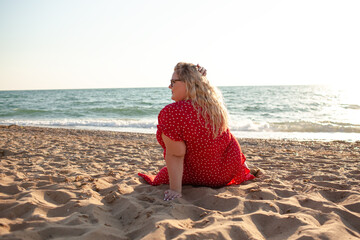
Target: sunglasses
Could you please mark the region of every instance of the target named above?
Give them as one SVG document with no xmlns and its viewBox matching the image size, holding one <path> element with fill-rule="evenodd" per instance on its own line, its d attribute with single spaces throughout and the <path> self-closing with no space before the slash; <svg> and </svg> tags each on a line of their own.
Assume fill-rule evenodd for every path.
<svg viewBox="0 0 360 240">
<path fill-rule="evenodd" d="M 182 81 L 184 80 L 176 79 L 171 79 L 170 82 L 170 87 L 174 87 L 172 86 L 174 85 L 176 81 Z"/>
</svg>

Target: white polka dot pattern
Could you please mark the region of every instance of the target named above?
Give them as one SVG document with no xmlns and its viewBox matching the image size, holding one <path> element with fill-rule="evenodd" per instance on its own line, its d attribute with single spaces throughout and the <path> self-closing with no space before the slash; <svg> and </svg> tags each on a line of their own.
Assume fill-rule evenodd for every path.
<svg viewBox="0 0 360 240">
<path fill-rule="evenodd" d="M 172 103 L 166 106 L 159 112 L 158 121 L 157 139 L 164 150 L 164 157 L 166 152 L 165 145 L 161 137 L 163 133 L 171 139 L 175 141 L 184 141 L 186 146 L 186 153 L 184 163 L 183 184 L 198 185 L 216 187 L 234 184 L 239 184 L 247 180 L 254 178 L 250 173 L 249 169 L 245 167 L 244 163 L 246 159 L 241 150 L 240 146 L 229 130 L 226 131 L 214 139 L 210 130 L 205 127 L 205 122 L 203 118 L 199 117 L 190 100 Z M 169 180 L 167 168 L 163 167 L 156 176 L 139 173 L 139 175 L 145 179 L 150 185 L 168 184 Z"/>
</svg>

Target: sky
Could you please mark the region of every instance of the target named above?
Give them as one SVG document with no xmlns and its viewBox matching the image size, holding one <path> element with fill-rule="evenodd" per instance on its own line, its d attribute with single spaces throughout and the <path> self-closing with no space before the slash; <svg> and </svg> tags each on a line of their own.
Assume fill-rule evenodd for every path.
<svg viewBox="0 0 360 240">
<path fill-rule="evenodd" d="M 0 0 L 0 90 L 60 89 L 150 87 L 168 87 L 174 67 L 179 61 L 198 63 L 208 69 L 208 80 L 216 86 L 329 84 L 351 88 L 360 87 L 360 1 L 305 0 L 300 1 L 284 0 L 265 0 L 251 1 L 229 0 L 220 1 L 206 0 L 132 0 L 103 1 L 97 0 L 16 0 Z"/>
</svg>

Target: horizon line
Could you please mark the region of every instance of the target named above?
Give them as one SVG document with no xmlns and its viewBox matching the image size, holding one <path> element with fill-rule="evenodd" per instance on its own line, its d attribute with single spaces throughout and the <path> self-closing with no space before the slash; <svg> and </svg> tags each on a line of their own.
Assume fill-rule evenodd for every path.
<svg viewBox="0 0 360 240">
<path fill-rule="evenodd" d="M 154 86 L 152 87 L 106 87 L 78 88 L 59 88 L 39 89 L 0 89 L 0 92 L 21 91 L 48 91 L 55 90 L 53 91 L 60 90 L 93 90 L 104 89 L 102 90 L 109 89 L 136 89 L 157 88 L 167 88 L 169 87 L 159 86 Z M 267 84 L 265 85 L 234 85 L 214 86 L 219 88 L 226 87 L 268 87 L 287 86 L 332 86 L 328 84 L 274 84 L 276 85 L 271 84 Z"/>
</svg>

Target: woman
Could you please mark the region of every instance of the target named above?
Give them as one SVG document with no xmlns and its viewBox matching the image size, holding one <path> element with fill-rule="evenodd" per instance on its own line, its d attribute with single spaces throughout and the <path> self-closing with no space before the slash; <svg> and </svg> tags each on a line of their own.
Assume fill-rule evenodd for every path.
<svg viewBox="0 0 360 240">
<path fill-rule="evenodd" d="M 166 190 L 164 200 L 170 200 L 181 197 L 182 185 L 186 184 L 217 187 L 234 184 L 239 184 L 254 177 L 250 172 L 245 163 L 245 157 L 241 151 L 240 145 L 235 138 L 230 132 L 228 126 L 228 118 L 227 111 L 222 100 L 221 93 L 209 83 L 206 77 L 206 70 L 197 65 L 180 62 L 175 67 L 169 87 L 172 92 L 172 98 L 175 102 L 164 107 L 159 113 L 158 120 L 157 140 L 163 148 L 166 167 L 162 168 L 156 176 L 139 173 L 150 185 L 169 184 L 169 190 Z"/>
</svg>

